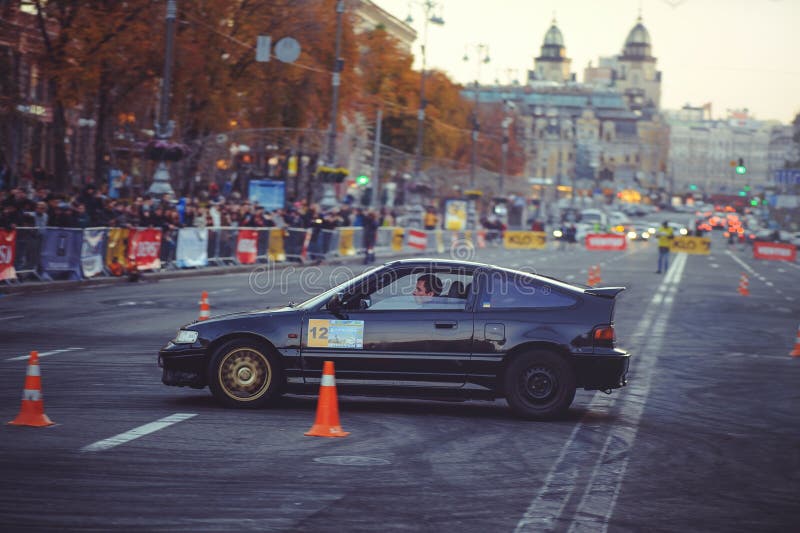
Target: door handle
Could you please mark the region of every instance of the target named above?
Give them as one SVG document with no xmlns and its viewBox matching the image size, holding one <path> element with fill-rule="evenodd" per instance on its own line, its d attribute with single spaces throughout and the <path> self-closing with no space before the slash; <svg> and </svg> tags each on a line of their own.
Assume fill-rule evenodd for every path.
<svg viewBox="0 0 800 533">
<path fill-rule="evenodd" d="M 436 321 L 435 324 L 435 328 L 438 329 L 456 329 L 457 327 L 457 322 L 455 321 Z"/>
</svg>

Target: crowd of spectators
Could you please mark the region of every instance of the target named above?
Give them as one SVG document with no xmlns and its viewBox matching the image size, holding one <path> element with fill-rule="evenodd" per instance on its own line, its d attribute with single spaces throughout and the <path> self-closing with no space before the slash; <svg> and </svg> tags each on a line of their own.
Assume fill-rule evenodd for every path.
<svg viewBox="0 0 800 533">
<path fill-rule="evenodd" d="M 76 228 L 99 227 L 158 227 L 165 231 L 186 227 L 250 227 L 254 228 L 273 227 L 291 227 L 331 229 L 344 226 L 364 226 L 367 216 L 372 219 L 367 223 L 381 226 L 395 225 L 396 213 L 385 208 L 378 213 L 356 207 L 344 206 L 323 210 L 318 206 L 299 202 L 288 207 L 270 211 L 234 192 L 227 198 L 213 190 L 192 198 L 173 199 L 168 194 L 158 199 L 146 194 L 127 200 L 110 198 L 104 187 L 98 188 L 91 184 L 68 195 L 56 194 L 44 187 L 38 187 L 28 190 L 17 188 L 7 191 L 0 190 L 0 228 L 11 229 L 15 227 L 53 227 Z"/>
</svg>

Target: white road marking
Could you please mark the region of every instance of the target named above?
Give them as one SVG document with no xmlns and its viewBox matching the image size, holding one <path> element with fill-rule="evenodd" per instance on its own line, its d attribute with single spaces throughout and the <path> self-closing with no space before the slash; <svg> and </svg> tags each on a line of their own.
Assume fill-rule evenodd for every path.
<svg viewBox="0 0 800 533">
<path fill-rule="evenodd" d="M 587 410 L 594 416 L 604 411 L 609 411 L 617 402 L 621 402 L 621 416 L 610 430 L 588 480 L 586 487 L 572 519 L 562 516 L 575 490 L 575 482 L 579 476 L 577 464 L 585 460 L 586 446 L 578 441 L 582 427 L 593 434 L 591 423 L 581 420 L 575 427 L 546 478 L 543 486 L 516 527 L 516 532 L 562 529 L 570 519 L 568 531 L 606 531 L 617 500 L 649 392 L 653 374 L 665 333 L 672 304 L 686 264 L 687 254 L 678 254 L 648 306 L 634 333 L 637 346 L 646 347 L 647 357 L 641 356 L 634 371 L 636 378 L 628 388 L 615 399 L 596 394 Z"/>
<path fill-rule="evenodd" d="M 715 263 L 711 263 L 709 266 L 712 268 L 719 268 L 719 265 Z"/>
<path fill-rule="evenodd" d="M 6 320 L 10 320 L 20 318 L 24 318 L 24 315 L 14 315 L 10 316 L 0 317 L 0 321 Z"/>
<path fill-rule="evenodd" d="M 71 348 L 60 349 L 38 353 L 38 357 L 44 357 L 55 354 L 73 351 L 79 350 L 83 350 L 83 348 L 77 347 L 69 347 Z M 29 355 L 30 354 L 6 359 L 6 361 L 10 361 L 27 360 L 29 359 Z"/>
<path fill-rule="evenodd" d="M 746 263 L 729 251 L 726 251 L 726 253 L 748 272 L 753 275 L 757 275 L 753 268 L 752 268 Z"/>
<path fill-rule="evenodd" d="M 81 449 L 82 452 L 90 452 L 103 451 L 131 441 L 154 432 L 165 428 L 177 423 L 191 418 L 198 415 L 189 413 L 177 413 L 138 427 L 131 430 L 86 446 Z"/>
</svg>

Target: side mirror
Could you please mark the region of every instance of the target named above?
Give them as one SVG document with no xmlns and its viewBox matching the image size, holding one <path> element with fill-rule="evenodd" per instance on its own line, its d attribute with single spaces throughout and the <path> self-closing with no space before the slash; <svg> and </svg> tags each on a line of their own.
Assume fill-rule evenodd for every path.
<svg viewBox="0 0 800 533">
<path fill-rule="evenodd" d="M 342 308 L 342 304 L 344 297 L 344 293 L 337 293 L 329 300 L 326 306 L 329 311 L 336 312 Z"/>
<path fill-rule="evenodd" d="M 371 305 L 371 299 L 369 298 L 361 298 L 359 301 L 359 308 L 360 310 L 364 310 L 368 309 Z"/>
</svg>

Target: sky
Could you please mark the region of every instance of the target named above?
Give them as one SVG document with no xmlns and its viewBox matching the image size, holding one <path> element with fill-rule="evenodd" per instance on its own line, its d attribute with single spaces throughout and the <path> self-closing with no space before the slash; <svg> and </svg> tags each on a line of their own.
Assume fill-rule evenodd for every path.
<svg viewBox="0 0 800 533">
<path fill-rule="evenodd" d="M 596 66 L 600 56 L 618 55 L 641 10 L 642 20 L 651 37 L 653 54 L 662 73 L 662 109 L 679 109 L 687 103 L 698 106 L 711 101 L 713 118 L 725 118 L 727 110 L 747 108 L 756 119 L 790 123 L 800 110 L 800 0 L 439 0 L 433 11 L 444 19 L 445 25 L 428 24 L 427 67 L 445 71 L 455 82 L 468 83 L 479 77 L 480 83 L 508 83 L 515 78 L 524 84 L 554 16 L 564 38 L 567 56 L 572 59 L 572 70 L 582 82 L 584 69 L 590 60 Z M 422 0 L 372 0 L 376 4 L 403 21 L 410 12 L 419 35 L 412 52 L 419 58 L 424 12 Z M 479 65 L 475 58 L 479 44 L 488 44 L 490 63 Z M 472 57 L 464 62 L 465 52 Z"/>
</svg>

